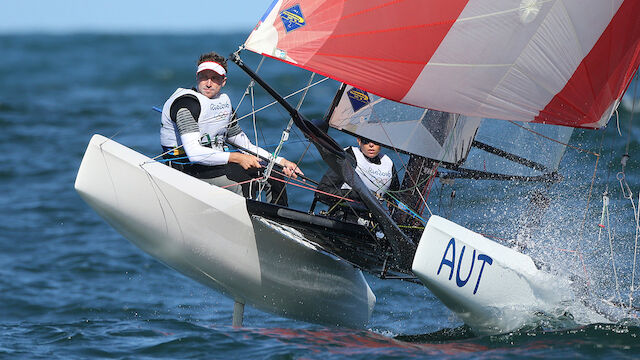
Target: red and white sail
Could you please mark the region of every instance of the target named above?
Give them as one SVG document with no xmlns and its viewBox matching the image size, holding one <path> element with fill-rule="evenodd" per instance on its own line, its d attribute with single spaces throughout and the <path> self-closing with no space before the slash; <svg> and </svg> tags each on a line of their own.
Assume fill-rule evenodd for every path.
<svg viewBox="0 0 640 360">
<path fill-rule="evenodd" d="M 473 116 L 593 128 L 604 126 L 617 106 L 640 62 L 640 0 L 276 0 L 244 44 L 248 49 L 330 77 L 392 100 L 427 108 Z"/>
</svg>

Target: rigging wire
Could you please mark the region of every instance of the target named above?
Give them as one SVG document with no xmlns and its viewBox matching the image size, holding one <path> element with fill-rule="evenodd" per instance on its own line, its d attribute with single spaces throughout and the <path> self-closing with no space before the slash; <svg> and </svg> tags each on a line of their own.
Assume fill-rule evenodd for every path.
<svg viewBox="0 0 640 360">
<path fill-rule="evenodd" d="M 596 158 L 593 173 L 587 197 L 587 203 L 582 223 L 580 227 L 580 234 L 578 242 L 578 252 L 580 261 L 581 261 L 583 270 L 587 279 L 587 284 L 589 284 L 589 275 L 588 275 L 582 254 L 582 243 L 584 232 L 584 227 L 586 223 L 591 198 L 597 172 L 598 164 L 601 156 L 604 139 L 604 133 L 603 131 L 600 143 L 600 148 L 598 153 L 571 145 L 560 141 L 545 135 L 532 129 L 522 125 L 514 121 L 508 121 L 508 122 L 522 129 L 545 139 L 575 150 L 581 152 L 596 156 Z"/>
<path fill-rule="evenodd" d="M 633 301 L 633 294 L 635 290 L 635 278 L 637 259 L 638 241 L 640 226 L 640 209 L 637 208 L 633 198 L 633 194 L 626 180 L 625 171 L 629 155 L 629 151 L 632 129 L 635 100 L 632 107 L 631 115 L 624 154 L 621 159 L 621 170 L 616 176 L 620 184 L 622 196 L 630 201 L 634 215 L 635 225 L 635 239 L 631 285 L 629 293 L 629 305 L 631 308 Z M 599 222 L 598 241 L 600 242 L 604 219 L 606 217 L 611 260 L 613 269 L 617 295 L 620 300 L 622 299 L 619 284 L 613 249 L 613 236 L 611 232 L 609 220 L 609 199 L 607 189 L 603 194 L 603 206 L 600 223 Z M 579 246 L 581 246 L 584 228 L 589 207 L 589 202 L 595 179 L 600 154 L 598 154 L 572 147 L 577 150 L 590 153 L 596 156 L 596 162 L 587 200 L 587 206 L 585 210 L 585 214 L 580 231 L 580 237 Z M 622 136 L 620 132 L 619 114 L 616 108 L 616 121 L 618 133 Z M 604 135 L 603 131 L 599 153 L 602 153 Z M 637 88 L 637 82 L 633 97 L 635 99 L 635 92 Z M 640 193 L 638 203 L 640 205 Z M 585 266 L 583 260 L 583 268 Z"/>
<path fill-rule="evenodd" d="M 632 102 L 630 118 L 629 123 L 629 127 L 627 137 L 627 141 L 625 149 L 625 154 L 629 155 L 629 150 L 631 139 L 632 128 L 634 115 L 635 115 L 635 106 L 637 102 L 638 102 L 636 97 L 639 83 L 640 83 L 640 74 L 636 68 L 635 83 L 635 84 L 632 96 Z"/>
<path fill-rule="evenodd" d="M 635 290 L 634 284 L 636 271 L 637 258 L 638 250 L 638 237 L 640 222 L 640 215 L 634 208 L 636 223 L 636 233 L 635 240 L 633 261 L 632 282 L 630 292 L 629 306 L 632 306 L 633 297 L 633 293 Z M 640 82 L 640 73 L 638 73 L 638 69 L 636 69 L 636 81 L 633 93 L 632 102 L 631 114 L 629 124 L 628 137 L 626 146 L 625 150 L 625 154 L 628 160 L 632 129 L 633 119 L 635 114 L 636 96 L 638 85 Z M 640 193 L 639 195 L 639 205 L 640 203 Z M 626 165 L 626 159 L 625 162 Z"/>
<path fill-rule="evenodd" d="M 617 297 L 619 302 L 622 302 L 622 298 L 619 284 L 616 264 L 615 260 L 615 256 L 613 246 L 613 236 L 611 230 L 610 224 L 609 203 L 609 197 L 606 189 L 602 196 L 602 203 L 603 203 L 600 221 L 598 225 L 598 244 L 601 240 L 602 229 L 606 228 L 608 237 L 609 244 L 610 256 L 614 277 Z M 604 224 L 606 219 L 606 225 Z"/>
<path fill-rule="evenodd" d="M 585 151 L 585 152 L 596 155 L 596 159 L 593 172 L 589 189 L 587 197 L 587 202 L 579 232 L 578 248 L 579 250 L 580 258 L 585 275 L 587 279 L 587 286 L 590 283 L 589 276 L 586 270 L 586 265 L 584 262 L 582 244 L 584 233 L 584 229 L 586 222 L 590 206 L 590 202 L 595 181 L 599 162 L 601 155 L 589 151 Z M 599 153 L 601 153 L 604 140 L 604 132 L 602 132 Z"/>
<path fill-rule="evenodd" d="M 245 92 L 249 92 L 251 107 L 252 111 L 255 108 L 255 98 L 254 87 L 255 83 L 252 78 Z M 256 200 L 261 200 L 262 191 L 266 185 L 267 178 L 263 177 L 257 180 L 258 187 L 258 191 L 256 195 Z M 254 134 L 255 142 L 255 146 L 259 148 L 258 133 L 256 123 L 257 122 L 256 113 L 252 112 L 252 123 Z M 252 188 L 253 182 L 249 182 L 249 193 L 252 193 Z M 256 70 L 258 72 L 264 59 L 262 57 L 261 61 Z M 237 107 L 240 108 L 240 102 Z M 241 100 L 244 99 L 244 94 Z"/>
<path fill-rule="evenodd" d="M 274 164 L 281 150 L 284 143 L 289 139 L 289 135 L 292 127 L 294 123 L 293 118 L 290 118 L 286 128 L 283 130 L 280 141 L 273 153 L 272 156 L 273 161 L 270 162 L 265 172 L 265 176 L 269 177 Z M 315 73 L 311 72 L 308 84 L 296 107 L 296 111 L 299 111 L 305 99 L 308 92 L 309 86 L 313 81 Z M 283 188 L 277 196 L 276 202 L 280 199 L 285 189 Z M 299 157 L 301 158 L 296 162 L 296 166 L 298 166 L 303 157 Z"/>
<path fill-rule="evenodd" d="M 635 213 L 636 227 L 635 231 L 636 229 L 633 262 L 632 279 L 630 291 L 629 296 L 629 307 L 633 307 L 633 294 L 635 290 L 635 279 L 637 259 L 638 249 L 638 232 L 640 224 L 640 215 L 637 210 Z M 640 203 L 640 192 L 639 194 L 639 205 Z"/>
<path fill-rule="evenodd" d="M 640 209 L 637 208 L 633 198 L 633 194 L 626 180 L 625 173 L 621 170 L 616 177 L 620 184 L 623 198 L 630 200 L 634 215 L 635 225 L 635 240 L 633 262 L 632 271 L 631 286 L 629 294 L 629 306 L 632 306 L 633 294 L 635 290 L 635 278 L 637 259 L 638 239 L 640 223 Z M 639 205 L 640 203 L 640 192 L 639 194 Z"/>
<path fill-rule="evenodd" d="M 252 79 L 251 79 L 247 87 L 243 93 L 243 95 L 238 102 L 238 103 L 232 115 L 232 118 L 236 117 L 238 111 L 246 96 L 249 95 L 249 89 L 254 87 L 255 83 L 256 82 Z M 261 60 L 256 68 L 256 73 L 258 73 L 264 61 L 264 57 L 262 57 Z M 240 120 L 250 116 L 254 116 L 254 112 L 251 113 L 246 115 L 241 118 L 236 119 L 236 121 L 240 121 Z"/>
<path fill-rule="evenodd" d="M 635 79 L 636 81 L 632 96 L 632 104 L 626 143 L 625 148 L 625 152 L 621 158 L 621 171 L 617 173 L 616 177 L 620 184 L 623 198 L 630 200 L 634 214 L 635 224 L 635 233 L 633 257 L 631 284 L 629 294 L 629 306 L 632 307 L 633 298 L 633 294 L 635 290 L 635 279 L 637 263 L 638 245 L 638 241 L 640 226 L 640 208 L 636 208 L 631 190 L 626 178 L 625 172 L 627 163 L 630 157 L 629 151 L 633 126 L 633 118 L 635 114 L 636 94 L 640 80 L 640 75 L 636 69 Z M 640 192 L 638 203 L 640 207 Z"/>
<path fill-rule="evenodd" d="M 306 148 L 298 158 L 298 159 L 295 163 L 296 167 L 299 167 L 300 164 L 304 158 L 309 149 L 311 145 L 311 142 L 307 141 L 298 140 L 298 142 L 306 142 L 307 144 Z M 283 188 L 276 198 L 276 202 L 279 200 L 283 193 L 284 192 L 284 188 Z M 294 179 L 290 176 L 288 176 L 284 175 L 284 176 L 287 180 L 292 179 Z M 297 135 L 300 140 L 300 138 L 298 134 L 294 131 L 294 134 Z M 301 181 L 304 181 L 304 177 L 303 180 Z M 313 181 L 316 183 L 318 182 Z"/>
<path fill-rule="evenodd" d="M 249 116 L 252 116 L 252 121 L 256 146 L 259 146 L 256 114 L 260 111 L 265 109 L 278 102 L 275 101 L 257 110 L 255 108 L 255 94 L 254 89 L 255 85 L 255 81 L 251 79 L 233 114 L 234 118 L 244 99 L 248 95 L 250 95 L 251 101 L 251 112 L 243 117 L 235 119 L 237 122 Z M 284 133 L 277 147 L 273 153 L 263 177 L 258 182 L 259 189 L 256 198 L 260 201 L 262 192 L 266 186 L 275 162 L 284 142 L 288 139 L 288 135 L 293 123 L 293 119 L 290 119 L 286 132 L 286 138 Z M 298 93 L 304 91 L 303 95 L 297 106 L 296 110 L 299 110 L 309 89 L 310 88 L 328 79 L 328 77 L 314 84 L 312 82 L 314 73 L 312 73 L 311 78 L 306 87 L 285 97 L 285 99 Z M 256 73 L 258 73 L 266 57 L 261 57 L 260 62 L 256 69 Z M 281 197 L 284 191 L 284 187 L 278 195 L 276 201 Z M 298 165 L 299 161 L 295 164 Z"/>
<path fill-rule="evenodd" d="M 308 89 L 309 88 L 316 86 L 330 79 L 326 77 L 306 87 L 304 87 L 290 94 L 282 97 L 285 99 L 287 99 L 298 94 L 299 93 L 304 91 Z M 256 110 L 241 117 L 237 118 L 237 121 L 239 121 L 251 116 L 255 113 L 257 113 L 266 109 L 274 105 L 278 104 L 277 100 L 267 104 L 261 107 Z"/>
</svg>

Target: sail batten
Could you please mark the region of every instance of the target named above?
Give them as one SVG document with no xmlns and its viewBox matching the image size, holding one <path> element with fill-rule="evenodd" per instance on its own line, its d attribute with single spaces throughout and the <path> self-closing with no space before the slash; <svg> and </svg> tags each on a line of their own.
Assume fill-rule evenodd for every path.
<svg viewBox="0 0 640 360">
<path fill-rule="evenodd" d="M 579 127 L 599 128 L 605 125 L 624 92 L 640 60 L 640 2 L 636 0 L 457 0 L 453 1 L 417 0 L 392 1 L 384 0 L 279 0 L 247 39 L 245 48 L 330 77 L 388 99 L 415 106 L 471 116 Z"/>
</svg>

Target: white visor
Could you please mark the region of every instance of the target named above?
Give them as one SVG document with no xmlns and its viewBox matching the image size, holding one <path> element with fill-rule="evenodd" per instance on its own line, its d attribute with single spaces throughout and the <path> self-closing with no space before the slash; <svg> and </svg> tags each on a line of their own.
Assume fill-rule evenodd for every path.
<svg viewBox="0 0 640 360">
<path fill-rule="evenodd" d="M 205 70 L 212 70 L 219 74 L 219 75 L 226 76 L 226 72 L 224 68 L 219 64 L 215 62 L 211 61 L 207 61 L 200 64 L 197 69 L 197 73 L 198 73 Z"/>
</svg>

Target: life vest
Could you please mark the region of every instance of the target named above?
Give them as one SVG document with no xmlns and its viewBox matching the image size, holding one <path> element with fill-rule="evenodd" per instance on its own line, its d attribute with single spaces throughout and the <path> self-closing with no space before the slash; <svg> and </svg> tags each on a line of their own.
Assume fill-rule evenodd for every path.
<svg viewBox="0 0 640 360">
<path fill-rule="evenodd" d="M 165 103 L 162 110 L 161 121 L 162 124 L 160 137 L 162 146 L 168 148 L 174 148 L 182 145 L 178 133 L 177 124 L 170 117 L 170 111 L 172 103 L 179 97 L 185 95 L 192 95 L 196 97 L 200 105 L 200 113 L 197 119 L 202 144 L 222 151 L 227 131 L 232 115 L 232 106 L 229 97 L 224 93 L 218 94 L 215 98 L 211 99 L 193 90 L 188 89 L 178 88 Z"/>
<path fill-rule="evenodd" d="M 378 197 L 382 197 L 389 187 L 393 176 L 393 162 L 387 155 L 383 155 L 380 160 L 380 164 L 376 164 L 369 161 L 367 157 L 361 152 L 360 147 L 351 147 L 357 162 L 356 172 L 370 191 L 375 192 Z M 344 183 L 341 188 L 344 189 L 352 189 L 348 184 Z"/>
</svg>

